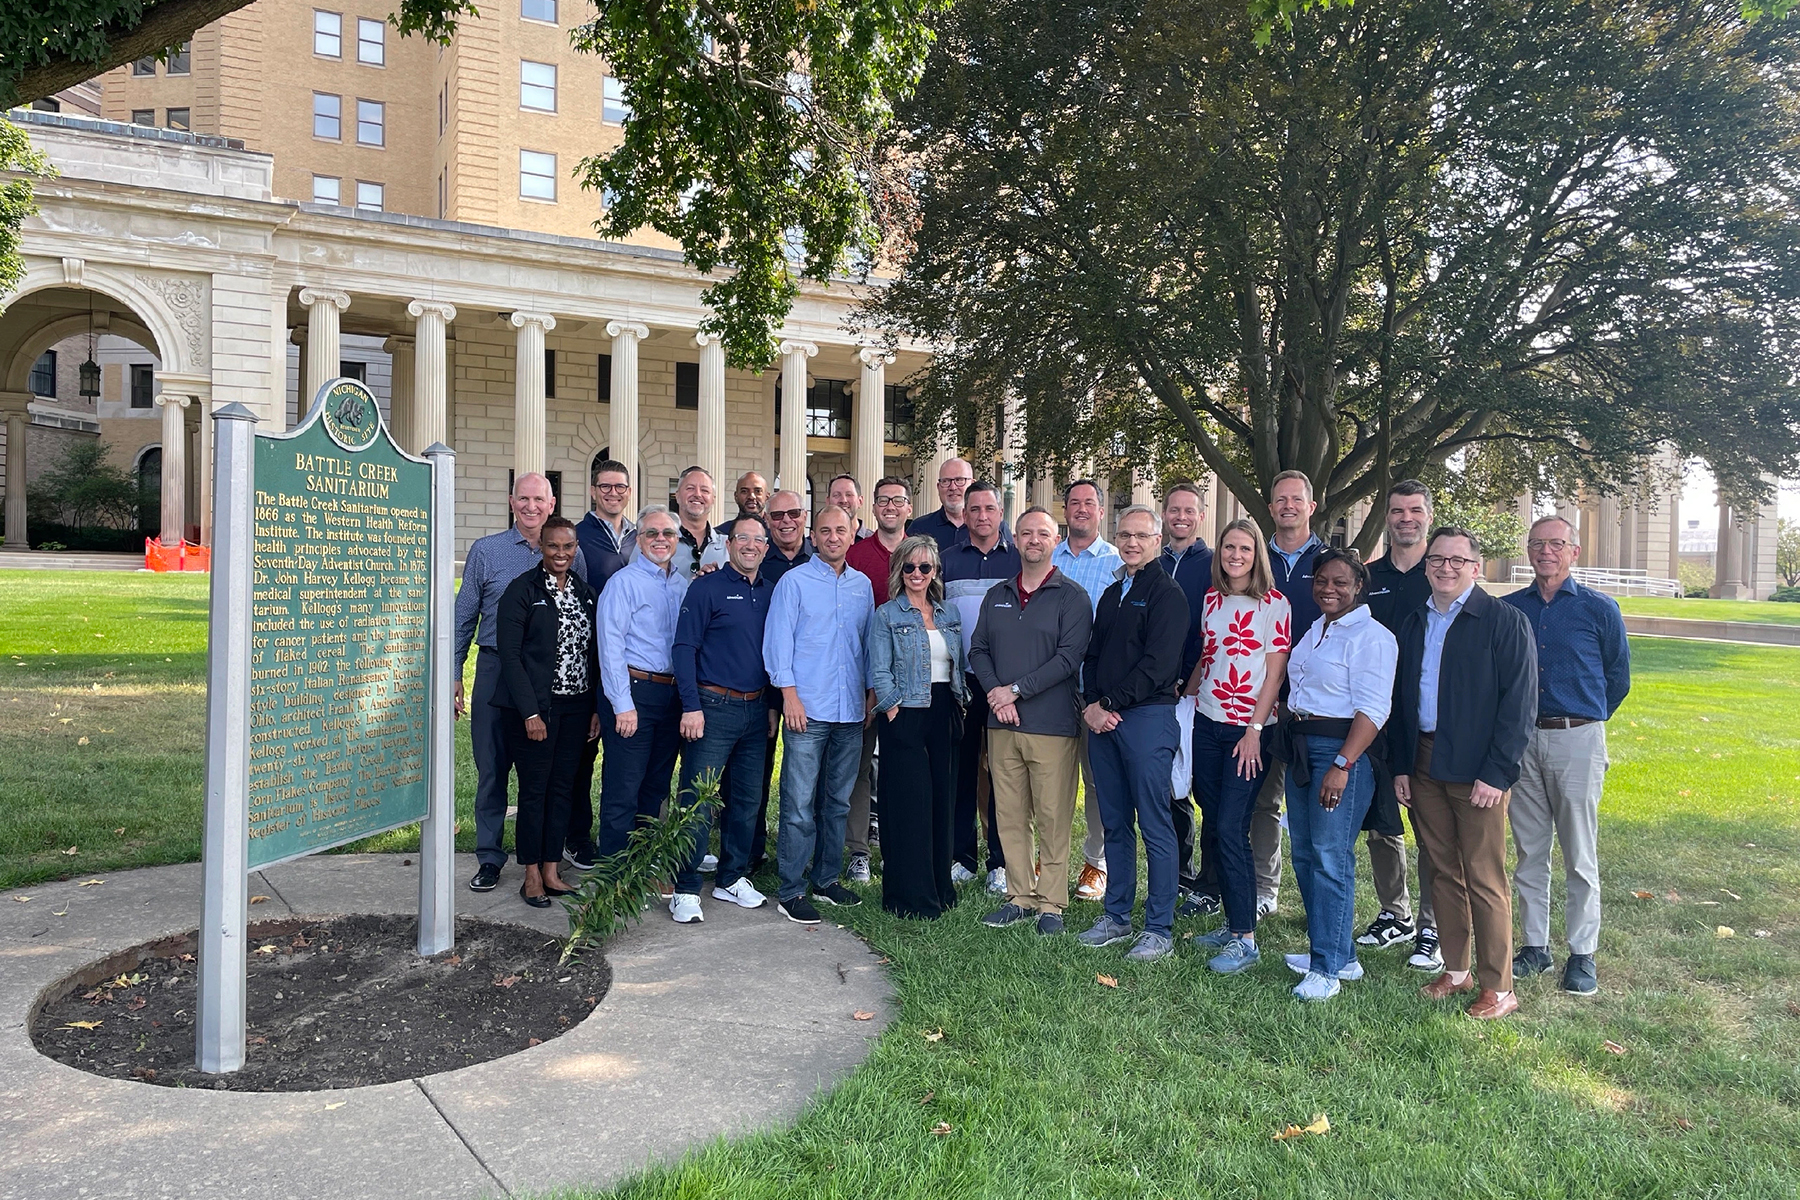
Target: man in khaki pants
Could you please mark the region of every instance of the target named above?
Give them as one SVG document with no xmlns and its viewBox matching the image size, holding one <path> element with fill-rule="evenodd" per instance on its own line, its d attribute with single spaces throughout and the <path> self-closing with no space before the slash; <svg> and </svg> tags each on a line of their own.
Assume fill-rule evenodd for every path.
<svg viewBox="0 0 1800 1200">
<path fill-rule="evenodd" d="M 988 752 L 998 831 L 1007 863 L 1007 902 L 982 920 L 996 929 L 1036 917 L 1037 932 L 1047 935 L 1063 932 L 1062 913 L 1068 902 L 1068 860 L 1079 763 L 1078 673 L 1092 630 L 1092 605 L 1085 591 L 1051 564 L 1057 537 L 1056 522 L 1043 508 L 1033 507 L 1020 516 L 1013 535 L 1022 565 L 1020 574 L 993 585 L 981 599 L 968 662 L 988 701 Z M 1038 870 L 1028 875 L 1025 866 L 1036 861 Z"/>
</svg>

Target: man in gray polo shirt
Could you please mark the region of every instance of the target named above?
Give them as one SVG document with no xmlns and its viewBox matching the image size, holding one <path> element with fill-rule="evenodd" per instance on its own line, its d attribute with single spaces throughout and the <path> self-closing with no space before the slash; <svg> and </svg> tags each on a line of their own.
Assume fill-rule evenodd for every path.
<svg viewBox="0 0 1800 1200">
<path fill-rule="evenodd" d="M 475 804 L 478 868 L 469 885 L 472 891 L 493 891 L 505 862 L 504 831 L 512 758 L 506 747 L 500 712 L 490 704 L 500 675 L 495 626 L 497 607 L 502 594 L 514 579 L 543 563 L 539 542 L 543 524 L 555 512 L 556 500 L 546 476 L 533 472 L 517 477 L 510 500 L 513 527 L 478 539 L 468 549 L 456 602 L 456 641 L 454 653 L 454 706 L 459 719 L 465 710 L 462 674 L 471 642 L 478 647 L 474 693 L 469 709 L 477 782 Z M 572 570 L 580 577 L 586 578 L 586 561 L 578 549 Z"/>
</svg>

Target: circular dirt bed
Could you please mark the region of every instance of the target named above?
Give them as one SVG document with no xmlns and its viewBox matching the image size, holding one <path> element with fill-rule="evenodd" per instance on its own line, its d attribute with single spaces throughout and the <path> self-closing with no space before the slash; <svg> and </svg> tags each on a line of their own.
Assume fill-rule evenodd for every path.
<svg viewBox="0 0 1800 1200">
<path fill-rule="evenodd" d="M 587 1016 L 610 986 L 612 972 L 597 953 L 570 967 L 557 968 L 558 942 L 530 928 L 466 918 L 458 920 L 455 950 L 426 960 L 416 955 L 416 922 L 412 917 L 360 915 L 309 920 L 298 918 L 253 924 L 248 931 L 248 1043 L 245 1067 L 235 1073 L 209 1076 L 194 1067 L 197 984 L 194 934 L 146 944 L 91 965 L 55 986 L 32 1019 L 32 1038 L 41 1052 L 57 1061 L 100 1075 L 167 1085 L 250 1091 L 295 1091 L 362 1086 L 427 1075 L 498 1058 L 561 1035 Z"/>
</svg>

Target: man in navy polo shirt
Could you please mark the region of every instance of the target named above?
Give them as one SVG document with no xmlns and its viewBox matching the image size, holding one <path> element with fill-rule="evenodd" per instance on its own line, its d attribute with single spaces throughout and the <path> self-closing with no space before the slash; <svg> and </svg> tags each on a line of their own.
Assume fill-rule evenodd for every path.
<svg viewBox="0 0 1800 1200">
<path fill-rule="evenodd" d="M 1180 586 L 1189 607 L 1190 625 L 1181 660 L 1180 681 L 1183 688 L 1201 659 L 1204 597 L 1211 584 L 1213 552 L 1200 533 L 1206 503 L 1197 484 L 1184 479 L 1171 486 L 1163 499 L 1162 518 L 1165 543 L 1156 562 Z M 1221 912 L 1221 889 L 1215 859 L 1216 831 L 1208 828 L 1203 815 L 1198 821 L 1192 791 L 1187 797 L 1172 798 L 1172 812 L 1178 849 L 1179 917 Z"/>
<path fill-rule="evenodd" d="M 724 787 L 719 814 L 721 850 L 712 896 L 747 908 L 760 907 L 766 899 L 746 878 L 758 805 L 758 787 L 765 751 L 767 717 L 762 642 L 773 585 L 758 573 L 769 547 L 768 533 L 758 518 L 747 516 L 737 519 L 727 537 L 728 565 L 695 579 L 684 594 L 671 660 L 682 707 L 679 729 L 684 744 L 679 802 L 693 804 L 698 781 L 709 778 Z M 676 923 L 701 922 L 700 879 L 711 819 L 699 822 L 690 861 L 676 876 L 669 910 Z"/>
</svg>

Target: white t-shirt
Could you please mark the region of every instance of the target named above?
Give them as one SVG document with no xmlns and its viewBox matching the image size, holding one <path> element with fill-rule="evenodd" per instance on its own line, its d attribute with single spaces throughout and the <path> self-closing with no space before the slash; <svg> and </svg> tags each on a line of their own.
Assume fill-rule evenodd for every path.
<svg viewBox="0 0 1800 1200">
<path fill-rule="evenodd" d="M 1288 600 L 1273 588 L 1259 601 L 1242 594 L 1226 594 L 1209 587 L 1203 602 L 1202 644 L 1199 668 L 1202 681 L 1196 697 L 1198 711 L 1215 721 L 1244 727 L 1252 720 L 1267 673 L 1267 654 L 1287 654 L 1291 647 L 1291 609 Z"/>
<path fill-rule="evenodd" d="M 931 671 L 930 681 L 934 684 L 951 682 L 952 659 L 948 644 L 942 632 L 937 629 L 932 629 L 927 631 L 930 649 Z"/>
</svg>

